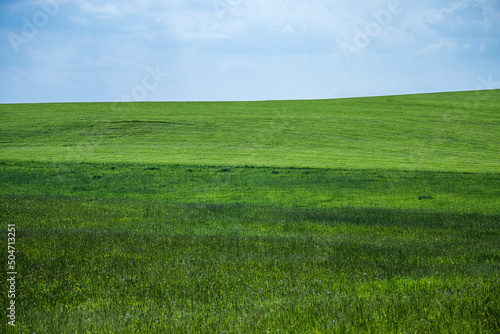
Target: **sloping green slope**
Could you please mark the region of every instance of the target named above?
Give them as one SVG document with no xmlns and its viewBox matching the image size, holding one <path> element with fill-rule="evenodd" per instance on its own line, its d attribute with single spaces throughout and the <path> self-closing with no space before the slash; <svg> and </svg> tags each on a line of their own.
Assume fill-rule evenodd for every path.
<svg viewBox="0 0 500 334">
<path fill-rule="evenodd" d="M 363 169 L 385 169 L 490 172 L 500 172 L 500 90 L 329 100 L 241 102 L 194 102 L 15 104 L 0 105 L 0 160 L 17 160 L 71 162 L 135 162 L 197 165 L 307 167 Z"/>
</svg>

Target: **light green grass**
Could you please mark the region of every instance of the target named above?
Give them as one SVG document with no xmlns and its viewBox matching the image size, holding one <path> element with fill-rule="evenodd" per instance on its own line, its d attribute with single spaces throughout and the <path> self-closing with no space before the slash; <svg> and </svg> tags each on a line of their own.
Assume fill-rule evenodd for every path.
<svg viewBox="0 0 500 334">
<path fill-rule="evenodd" d="M 142 103 L 21 104 L 15 105 L 0 105 L 0 159 L 70 162 L 130 162 L 196 165 L 306 167 L 359 169 L 386 169 L 487 172 L 500 172 L 499 134 L 500 130 L 500 90 L 332 100 L 249 102 Z"/>
</svg>

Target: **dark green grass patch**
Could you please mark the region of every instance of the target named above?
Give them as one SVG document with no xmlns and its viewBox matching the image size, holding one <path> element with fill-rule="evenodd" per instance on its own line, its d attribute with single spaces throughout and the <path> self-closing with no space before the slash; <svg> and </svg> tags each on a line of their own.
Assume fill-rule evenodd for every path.
<svg viewBox="0 0 500 334">
<path fill-rule="evenodd" d="M 75 197 L 156 199 L 172 202 L 227 204 L 250 204 L 313 207 L 367 207 L 393 209 L 421 209 L 451 212 L 473 212 L 496 213 L 500 204 L 500 175 L 493 173 L 466 173 L 376 170 L 350 170 L 287 168 L 177 166 L 154 164 L 57 163 L 3 161 L 0 165 L 0 194 L 33 195 L 47 195 Z"/>
<path fill-rule="evenodd" d="M 1 200 L 1 219 L 16 224 L 18 255 L 18 330 L 42 332 L 159 332 L 228 333 L 381 332 L 474 332 L 500 330 L 498 301 L 500 297 L 499 244 L 500 224 L 498 215 L 464 214 L 448 215 L 443 223 L 443 214 L 382 209 L 330 208 L 319 209 L 227 204 L 171 203 L 130 199 L 76 199 L 72 198 L 3 196 Z"/>
</svg>

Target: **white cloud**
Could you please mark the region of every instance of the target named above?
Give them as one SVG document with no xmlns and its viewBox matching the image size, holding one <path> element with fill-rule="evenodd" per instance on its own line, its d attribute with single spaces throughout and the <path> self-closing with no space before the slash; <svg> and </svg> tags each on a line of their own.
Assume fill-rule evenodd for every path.
<svg viewBox="0 0 500 334">
<path fill-rule="evenodd" d="M 219 71 L 221 72 L 238 73 L 257 73 L 258 71 L 257 66 L 252 62 L 242 59 L 233 59 L 222 63 L 219 67 Z"/>
<path fill-rule="evenodd" d="M 442 9 L 441 8 L 441 12 L 452 13 L 458 10 L 464 9 L 469 7 L 473 2 L 472 0 L 460 0 L 453 3 L 449 6 Z"/>
<path fill-rule="evenodd" d="M 239 34 L 243 31 L 258 26 L 262 29 L 267 29 L 285 34 L 318 33 L 316 32 L 336 34 L 347 29 L 346 25 L 349 23 L 349 18 L 342 6 L 336 6 L 327 1 L 317 1 L 307 2 L 296 0 L 285 1 L 281 0 L 270 1 L 258 0 L 251 1 L 235 0 L 214 0 L 205 2 L 203 6 L 193 6 L 181 7 L 174 11 L 162 10 L 152 13 L 143 13 L 161 22 L 181 40 L 230 38 Z"/>
<path fill-rule="evenodd" d="M 166 15 L 162 20 L 166 27 L 170 29 L 179 40 L 189 40 L 212 39 L 224 38 L 239 30 L 239 25 L 235 22 L 230 22 L 224 23 L 217 19 L 216 14 L 211 12 L 204 12 L 192 10 L 188 10 L 170 15 Z"/>
<path fill-rule="evenodd" d="M 497 0 L 475 0 L 476 5 L 480 7 L 482 11 L 483 17 L 481 24 L 486 32 L 495 32 L 500 33 L 500 2 Z"/>
<path fill-rule="evenodd" d="M 87 13 L 98 14 L 102 17 L 105 18 L 113 18 L 118 16 L 122 14 L 120 10 L 116 6 L 111 4 L 107 4 L 103 6 L 95 6 L 90 3 L 86 2 L 82 2 L 79 7 L 83 14 Z"/>
<path fill-rule="evenodd" d="M 498 38 L 481 38 L 480 41 L 478 53 L 484 53 L 489 51 L 491 50 L 495 50 L 500 44 L 500 42 Z"/>
<path fill-rule="evenodd" d="M 417 51 L 418 53 L 423 55 L 430 56 L 437 54 L 441 56 L 443 55 L 443 52 L 449 52 L 454 50 L 457 48 L 455 43 L 449 40 L 445 40 L 437 43 L 432 43 L 424 46 Z"/>
</svg>

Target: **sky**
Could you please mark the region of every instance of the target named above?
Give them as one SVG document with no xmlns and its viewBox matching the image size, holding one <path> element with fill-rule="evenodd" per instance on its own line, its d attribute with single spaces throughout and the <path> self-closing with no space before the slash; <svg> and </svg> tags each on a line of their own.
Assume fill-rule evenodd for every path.
<svg viewBox="0 0 500 334">
<path fill-rule="evenodd" d="M 500 88 L 500 0 L 350 0 L 122 0 L 118 1 L 92 0 L 0 0 L 0 103 L 135 101 L 228 101 L 322 99 Z"/>
</svg>

